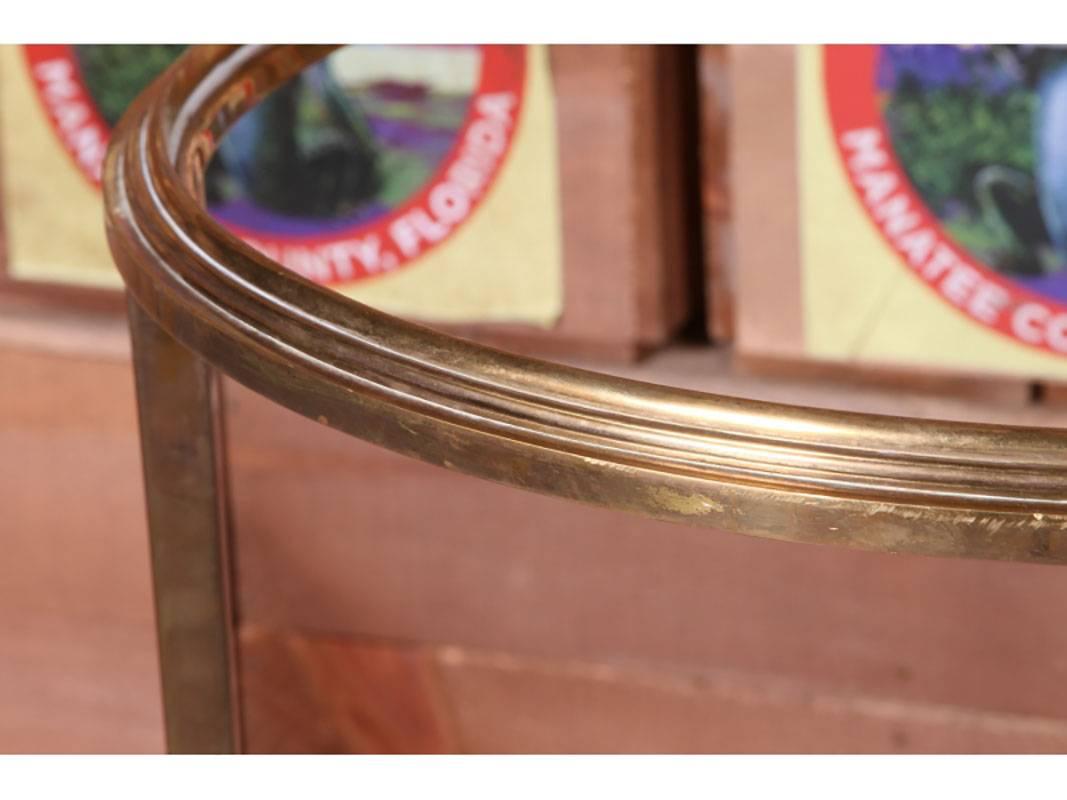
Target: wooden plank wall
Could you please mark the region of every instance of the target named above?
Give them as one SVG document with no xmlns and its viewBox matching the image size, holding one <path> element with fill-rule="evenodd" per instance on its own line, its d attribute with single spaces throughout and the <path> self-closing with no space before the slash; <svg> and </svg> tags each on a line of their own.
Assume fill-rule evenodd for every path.
<svg viewBox="0 0 1067 800">
<path fill-rule="evenodd" d="M 1067 751 L 1067 632 L 1057 611 L 1067 603 L 1067 582 L 1057 568 L 888 556 L 770 542 L 652 522 L 539 497 L 446 473 L 358 443 L 227 385 L 237 542 L 242 679 L 249 747 L 262 752 L 933 751 Z M 0 318 L 0 530 L 6 551 L 0 571 L 0 751 L 158 751 L 162 740 L 130 367 L 121 321 L 6 311 Z M 911 414 L 1063 425 L 1063 409 L 1026 405 L 1023 396 L 997 396 L 985 402 L 912 391 L 884 392 L 730 375 L 724 361 L 701 351 L 670 353 L 630 372 L 660 381 L 773 399 Z"/>
</svg>

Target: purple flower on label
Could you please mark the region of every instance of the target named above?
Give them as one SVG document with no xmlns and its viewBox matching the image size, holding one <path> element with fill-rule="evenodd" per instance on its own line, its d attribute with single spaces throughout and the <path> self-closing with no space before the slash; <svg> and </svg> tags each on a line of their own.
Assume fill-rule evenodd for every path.
<svg viewBox="0 0 1067 800">
<path fill-rule="evenodd" d="M 1004 46 L 978 45 L 963 46 L 951 45 L 888 45 L 881 47 L 877 65 L 876 82 L 878 90 L 889 91 L 897 90 L 905 80 L 924 90 L 932 90 L 950 87 L 973 87 L 992 95 L 999 95 L 1022 84 L 1024 75 L 1023 60 L 1030 54 L 1021 48 L 1018 56 Z"/>
<path fill-rule="evenodd" d="M 877 72 L 877 84 L 879 89 L 886 90 L 894 89 L 907 76 L 919 82 L 923 88 L 940 88 L 952 85 L 965 85 L 971 82 L 972 77 L 965 51 L 960 47 L 952 45 L 889 45 L 882 47 Z"/>
</svg>

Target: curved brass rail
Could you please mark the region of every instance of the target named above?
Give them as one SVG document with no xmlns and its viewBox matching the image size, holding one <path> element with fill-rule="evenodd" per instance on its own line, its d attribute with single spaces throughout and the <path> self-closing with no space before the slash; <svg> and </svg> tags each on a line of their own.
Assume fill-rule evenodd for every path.
<svg viewBox="0 0 1067 800">
<path fill-rule="evenodd" d="M 308 282 L 240 242 L 214 222 L 200 203 L 204 168 L 222 134 L 240 113 L 329 47 L 194 47 L 140 97 L 115 133 L 104 176 L 109 241 L 134 300 L 163 329 L 217 368 L 271 399 L 340 430 L 426 461 L 523 488 L 662 518 L 787 540 L 843 544 L 876 550 L 1064 563 L 1067 557 L 1067 431 L 940 422 L 819 410 L 715 396 L 620 379 L 500 352 L 400 321 Z"/>
</svg>

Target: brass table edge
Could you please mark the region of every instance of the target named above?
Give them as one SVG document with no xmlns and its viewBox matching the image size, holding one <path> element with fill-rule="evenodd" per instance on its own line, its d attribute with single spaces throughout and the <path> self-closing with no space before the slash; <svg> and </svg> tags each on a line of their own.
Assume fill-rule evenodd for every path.
<svg viewBox="0 0 1067 800">
<path fill-rule="evenodd" d="M 786 540 L 850 545 L 874 550 L 1067 563 L 1067 431 L 894 418 L 764 403 L 645 384 L 504 353 L 390 317 L 302 279 L 239 241 L 210 219 L 199 199 L 205 167 L 215 144 L 233 120 L 272 88 L 329 51 L 326 47 L 194 47 L 140 97 L 115 132 L 104 175 L 108 236 L 117 264 L 135 301 L 164 329 L 215 367 L 267 397 L 339 430 L 429 462 L 518 487 L 660 518 Z"/>
</svg>

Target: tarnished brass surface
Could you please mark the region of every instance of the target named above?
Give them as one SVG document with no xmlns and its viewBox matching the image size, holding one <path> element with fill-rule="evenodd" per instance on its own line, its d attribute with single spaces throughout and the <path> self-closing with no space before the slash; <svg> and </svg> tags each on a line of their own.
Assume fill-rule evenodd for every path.
<svg viewBox="0 0 1067 800">
<path fill-rule="evenodd" d="M 129 313 L 137 389 L 148 516 L 167 747 L 174 753 L 225 753 L 239 750 L 233 634 L 233 611 L 230 591 L 225 481 L 216 375 L 194 354 L 181 345 L 131 302 Z"/>
<path fill-rule="evenodd" d="M 841 544 L 874 550 L 1057 563 L 1067 562 L 1067 431 L 926 421 L 795 407 L 710 395 L 619 379 L 500 352 L 398 320 L 317 286 L 286 270 L 237 240 L 213 221 L 198 200 L 205 164 L 228 125 L 274 86 L 329 51 L 326 47 L 194 47 L 142 95 L 116 130 L 104 177 L 109 241 L 116 260 L 135 301 L 177 340 L 250 388 L 326 425 L 432 463 L 531 490 L 662 518 L 784 540 Z"/>
</svg>

